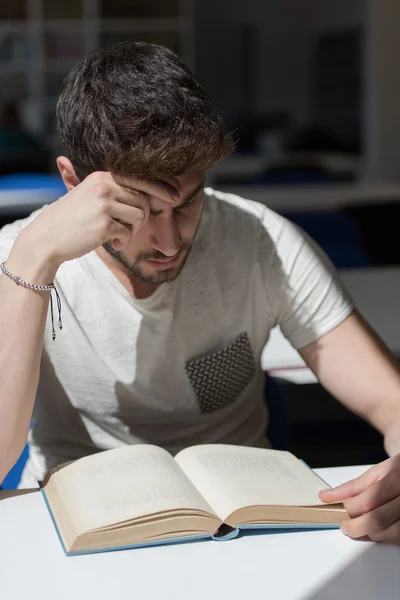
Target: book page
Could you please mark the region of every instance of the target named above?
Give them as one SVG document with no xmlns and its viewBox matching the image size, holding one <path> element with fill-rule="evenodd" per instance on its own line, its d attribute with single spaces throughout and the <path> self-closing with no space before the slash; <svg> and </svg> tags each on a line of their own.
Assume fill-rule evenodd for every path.
<svg viewBox="0 0 400 600">
<path fill-rule="evenodd" d="M 180 468 L 169 453 L 162 449 L 151 445 L 138 445 L 121 448 L 92 455 L 79 460 L 52 475 L 51 479 L 56 486 L 63 503 L 72 519 L 76 530 L 80 532 L 107 526 L 159 512 L 180 509 L 191 509 L 200 510 L 214 514 L 211 508 Z"/>
<path fill-rule="evenodd" d="M 273 450 L 222 445 L 205 445 L 185 449 L 176 456 L 175 460 L 190 478 L 221 519 L 225 520 L 234 511 L 253 505 L 283 505 L 304 506 L 323 505 L 318 496 L 318 492 L 328 486 L 291 453 Z"/>
</svg>

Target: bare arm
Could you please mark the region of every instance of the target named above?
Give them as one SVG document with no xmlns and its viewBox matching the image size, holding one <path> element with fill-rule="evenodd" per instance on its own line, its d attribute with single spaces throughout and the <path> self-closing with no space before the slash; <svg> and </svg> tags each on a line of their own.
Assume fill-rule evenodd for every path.
<svg viewBox="0 0 400 600">
<path fill-rule="evenodd" d="M 0 278 L 0 296 L 1 300 L 0 325 L 0 482 L 18 458 L 26 441 L 37 387 L 46 318 L 49 300 L 49 292 L 36 292 L 17 285 L 2 274 Z M 46 256 L 35 256 L 31 247 L 24 245 L 22 237 L 14 246 L 7 263 L 8 270 L 26 281 L 39 285 L 46 285 L 53 282 L 57 269 Z"/>
<path fill-rule="evenodd" d="M 159 183 L 135 181 L 135 189 L 125 187 L 123 180 L 119 185 L 110 173 L 92 173 L 81 183 L 71 188 L 68 194 L 47 208 L 20 233 L 6 262 L 7 269 L 27 282 L 38 285 L 45 285 L 52 283 L 59 267 L 64 262 L 82 256 L 110 240 L 117 251 L 124 248 L 147 221 L 149 214 L 148 198 L 153 195 L 168 202 L 173 202 L 170 191 Z M 0 480 L 1 482 L 21 454 L 27 438 L 38 382 L 46 318 L 49 300 L 49 292 L 36 292 L 23 288 L 2 274 L 0 281 Z M 54 343 L 63 343 L 61 334 Z"/>
<path fill-rule="evenodd" d="M 391 455 L 400 452 L 400 373 L 399 364 L 376 334 L 356 310 L 339 326 L 315 342 L 310 344 L 299 351 L 302 357 L 315 374 L 323 386 L 335 397 L 351 410 L 371 423 L 385 436 L 385 449 Z"/>
</svg>

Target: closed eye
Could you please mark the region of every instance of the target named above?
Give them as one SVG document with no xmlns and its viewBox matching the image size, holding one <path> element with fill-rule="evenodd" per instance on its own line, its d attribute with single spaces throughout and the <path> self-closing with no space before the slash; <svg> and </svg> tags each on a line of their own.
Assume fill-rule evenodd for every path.
<svg viewBox="0 0 400 600">
<path fill-rule="evenodd" d="M 195 195 L 197 196 L 195 196 L 183 204 L 178 207 L 177 207 L 173 210 L 179 212 L 184 212 L 189 210 L 191 206 L 194 201 L 198 196 L 198 194 Z"/>
<path fill-rule="evenodd" d="M 201 185 L 191 198 L 187 199 L 184 203 L 174 208 L 173 211 L 179 213 L 184 213 L 189 211 L 193 204 L 195 200 L 199 198 L 200 195 L 204 188 L 204 181 Z M 158 210 L 150 209 L 150 215 L 155 217 L 163 213 L 163 210 Z"/>
</svg>

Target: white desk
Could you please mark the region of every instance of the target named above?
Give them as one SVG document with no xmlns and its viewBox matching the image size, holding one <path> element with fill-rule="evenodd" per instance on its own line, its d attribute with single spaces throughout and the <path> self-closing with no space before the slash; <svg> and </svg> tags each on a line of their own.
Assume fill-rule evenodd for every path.
<svg viewBox="0 0 400 600">
<path fill-rule="evenodd" d="M 68 558 L 64 555 L 40 494 L 36 493 L 0 501 L 0 596 L 6 600 L 72 600 L 109 600 L 113 598 L 137 598 L 141 600 L 196 600 L 266 598 L 277 600 L 334 600 L 352 598 L 398 600 L 400 585 L 400 548 L 351 541 L 336 530 L 323 531 L 250 535 L 227 542 L 206 542 L 132 550 Z M 320 469 L 318 473 L 333 485 L 360 474 L 366 467 L 350 467 L 333 469 Z"/>
<path fill-rule="evenodd" d="M 400 356 L 400 267 L 388 267 L 342 271 L 341 276 L 361 313 L 395 354 Z M 262 356 L 262 367 L 275 376 L 296 383 L 313 383 L 317 381 L 315 377 L 307 367 L 297 352 L 282 335 L 279 329 L 274 329 Z"/>
</svg>

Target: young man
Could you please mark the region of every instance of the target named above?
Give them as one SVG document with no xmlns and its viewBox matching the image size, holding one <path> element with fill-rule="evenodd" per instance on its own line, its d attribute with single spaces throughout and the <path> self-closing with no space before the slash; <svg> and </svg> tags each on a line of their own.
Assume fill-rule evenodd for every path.
<svg viewBox="0 0 400 600">
<path fill-rule="evenodd" d="M 26 441 L 35 402 L 30 440 L 31 456 L 23 476 L 22 486 L 34 485 L 52 465 L 105 449 L 141 442 L 155 443 L 175 452 L 189 444 L 214 442 L 268 446 L 260 356 L 271 329 L 278 324 L 324 386 L 348 407 L 366 418 L 383 433 L 390 458 L 357 480 L 322 496 L 325 501 L 344 500 L 353 520 L 344 524 L 346 534 L 400 544 L 400 374 L 394 360 L 358 314 L 329 262 L 304 234 L 283 218 L 257 203 L 204 189 L 204 172 L 232 152 L 233 143 L 196 80 L 178 57 L 164 48 L 137 42 L 93 53 L 68 75 L 58 103 L 58 126 L 68 157 L 58 158 L 58 167 L 69 192 L 57 202 L 21 221 L 4 228 L 0 235 L 0 259 L 5 262 L 0 282 L 0 481 L 15 462 Z M 53 342 L 48 291 L 16 284 L 13 275 L 34 286 L 45 286 L 54 281 L 61 299 L 63 329 Z"/>
</svg>

